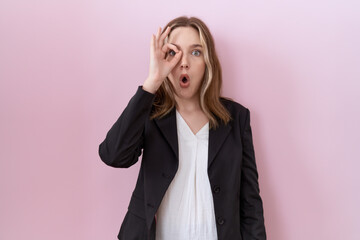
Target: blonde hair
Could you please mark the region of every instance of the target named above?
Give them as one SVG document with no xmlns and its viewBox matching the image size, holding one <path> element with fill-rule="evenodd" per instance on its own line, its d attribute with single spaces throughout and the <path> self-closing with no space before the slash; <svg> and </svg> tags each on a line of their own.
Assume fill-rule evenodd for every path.
<svg viewBox="0 0 360 240">
<path fill-rule="evenodd" d="M 178 27 L 191 27 L 198 31 L 201 43 L 204 49 L 204 58 L 206 66 L 204 77 L 200 90 L 200 107 L 208 118 L 210 128 L 217 128 L 220 120 L 225 124 L 229 122 L 231 118 L 229 113 L 221 103 L 220 100 L 220 94 L 222 82 L 222 73 L 221 66 L 216 53 L 215 48 L 214 40 L 208 28 L 203 21 L 195 17 L 190 17 L 182 16 L 171 20 L 163 29 L 163 33 L 169 25 L 171 29 L 169 36 L 174 29 Z M 155 94 L 154 106 L 154 110 L 152 113 L 151 118 L 161 118 L 168 114 L 175 106 L 174 89 L 169 79 L 167 77 Z"/>
</svg>

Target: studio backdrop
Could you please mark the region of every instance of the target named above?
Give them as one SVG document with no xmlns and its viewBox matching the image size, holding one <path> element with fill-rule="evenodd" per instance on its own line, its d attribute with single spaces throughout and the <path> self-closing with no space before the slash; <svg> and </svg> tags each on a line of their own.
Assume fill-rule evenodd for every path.
<svg viewBox="0 0 360 240">
<path fill-rule="evenodd" d="M 259 174 L 260 194 L 263 199 L 266 229 L 269 240 L 360 240 L 360 160 L 360 14 L 360 1 L 321 0 L 309 1 L 215 1 L 211 0 L 189 1 L 110 1 L 0 0 L 0 240 L 32 239 L 37 240 L 84 240 L 115 239 L 124 216 L 135 184 L 141 160 L 130 169 L 117 169 L 106 166 L 98 157 L 98 147 L 137 89 L 147 77 L 149 66 L 149 51 L 151 35 L 173 18 L 184 15 L 200 17 L 208 26 L 214 37 L 223 72 L 223 95 L 231 98 L 250 109 L 256 160 Z"/>
</svg>

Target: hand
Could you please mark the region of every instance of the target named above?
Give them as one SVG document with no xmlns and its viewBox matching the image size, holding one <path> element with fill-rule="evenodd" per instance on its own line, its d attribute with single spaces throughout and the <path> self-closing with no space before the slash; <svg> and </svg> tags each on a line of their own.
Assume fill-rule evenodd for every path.
<svg viewBox="0 0 360 240">
<path fill-rule="evenodd" d="M 152 35 L 150 47 L 150 59 L 149 74 L 143 85 L 143 89 L 151 93 L 155 93 L 162 83 L 179 61 L 181 57 L 182 52 L 178 50 L 176 46 L 170 43 L 164 44 L 164 40 L 169 33 L 171 29 L 169 26 L 163 34 L 161 34 L 161 27 L 160 26 L 156 35 Z M 171 48 L 175 52 L 175 56 L 171 57 L 171 59 L 165 59 L 165 55 Z"/>
</svg>

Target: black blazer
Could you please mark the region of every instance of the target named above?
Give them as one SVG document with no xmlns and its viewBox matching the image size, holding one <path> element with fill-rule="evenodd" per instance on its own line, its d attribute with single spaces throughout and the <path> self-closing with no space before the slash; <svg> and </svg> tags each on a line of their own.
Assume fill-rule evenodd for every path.
<svg viewBox="0 0 360 240">
<path fill-rule="evenodd" d="M 155 95 L 145 91 L 139 86 L 137 92 L 131 99 L 123 112 L 108 132 L 105 139 L 99 146 L 99 155 L 103 162 L 112 167 L 123 168 L 130 167 L 138 161 L 138 157 L 143 153 L 138 179 L 129 204 L 128 209 L 117 237 L 122 240 L 154 240 L 156 232 L 156 222 L 155 215 L 164 195 L 178 168 L 178 148 L 175 107 L 168 115 L 160 119 L 149 120 Z M 240 104 L 227 99 L 220 99 L 233 118 L 227 125 L 221 124 L 216 130 L 210 129 L 209 134 L 208 173 L 211 188 L 212 188 L 218 240 L 266 240 L 262 200 L 259 193 L 258 176 L 255 159 L 250 122 L 250 111 Z"/>
</svg>

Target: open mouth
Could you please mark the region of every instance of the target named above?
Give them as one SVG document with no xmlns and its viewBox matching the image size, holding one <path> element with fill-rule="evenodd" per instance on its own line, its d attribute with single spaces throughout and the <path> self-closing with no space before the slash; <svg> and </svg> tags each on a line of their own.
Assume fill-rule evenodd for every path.
<svg viewBox="0 0 360 240">
<path fill-rule="evenodd" d="M 190 79 L 188 75 L 186 74 L 181 74 L 180 76 L 180 80 L 182 83 L 186 83 L 189 82 Z"/>
<path fill-rule="evenodd" d="M 189 87 L 190 85 L 190 79 L 189 75 L 185 74 L 181 74 L 179 78 L 180 87 L 185 88 Z"/>
</svg>

